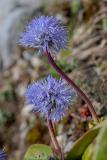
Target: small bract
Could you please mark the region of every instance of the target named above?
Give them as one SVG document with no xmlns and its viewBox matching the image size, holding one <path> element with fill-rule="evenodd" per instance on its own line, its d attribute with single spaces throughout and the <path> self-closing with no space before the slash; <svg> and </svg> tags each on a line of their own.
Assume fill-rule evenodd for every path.
<svg viewBox="0 0 107 160">
<path fill-rule="evenodd" d="M 58 80 L 54 78 L 50 75 L 48 76 L 42 80 L 35 82 L 29 86 L 28 87 L 26 91 L 26 98 L 27 102 L 33 105 L 34 106 L 33 108 L 35 112 L 39 112 L 43 114 L 47 119 L 47 117 L 50 119 L 55 122 L 59 121 L 64 117 L 66 116 L 68 111 L 70 108 L 70 107 L 74 102 L 76 98 L 76 94 L 75 90 L 68 85 L 64 80 L 60 79 Z"/>
<path fill-rule="evenodd" d="M 53 16 L 41 16 L 41 17 L 33 19 L 26 27 L 24 34 L 23 32 L 19 41 L 19 44 L 26 47 L 31 47 L 36 48 L 38 49 L 40 53 L 44 53 L 46 51 L 46 47 L 50 52 L 52 50 L 56 52 L 57 52 L 61 51 L 59 50 L 66 47 L 68 40 L 68 36 L 66 27 L 63 26 L 59 20 L 58 20 Z"/>
</svg>

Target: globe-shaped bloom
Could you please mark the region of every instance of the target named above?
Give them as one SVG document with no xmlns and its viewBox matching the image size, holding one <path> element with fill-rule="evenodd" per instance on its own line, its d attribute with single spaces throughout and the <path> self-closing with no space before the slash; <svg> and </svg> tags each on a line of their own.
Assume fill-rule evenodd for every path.
<svg viewBox="0 0 107 160">
<path fill-rule="evenodd" d="M 0 150 L 0 160 L 7 160 L 7 156 L 5 152 L 2 150 Z"/>
<path fill-rule="evenodd" d="M 50 75 L 45 78 L 45 79 L 38 81 L 34 83 L 29 86 L 28 87 L 25 95 L 28 103 L 32 104 L 35 112 L 39 112 L 43 114 L 47 119 L 47 117 L 50 119 L 55 122 L 59 121 L 64 117 L 65 117 L 69 110 L 71 105 L 72 105 L 76 98 L 76 94 L 75 90 L 70 87 L 72 86 L 70 86 L 61 79 L 58 80 L 54 78 Z"/>
<path fill-rule="evenodd" d="M 67 30 L 61 23 L 61 22 L 54 17 L 52 16 L 41 16 L 41 17 L 33 19 L 30 23 L 26 26 L 24 34 L 23 32 L 19 41 L 19 44 L 26 47 L 31 47 L 36 48 L 38 49 L 40 53 L 44 53 L 47 47 L 48 51 L 50 51 L 52 50 L 56 52 L 57 52 L 61 51 L 59 50 L 66 47 L 68 41 L 68 37 Z"/>
</svg>

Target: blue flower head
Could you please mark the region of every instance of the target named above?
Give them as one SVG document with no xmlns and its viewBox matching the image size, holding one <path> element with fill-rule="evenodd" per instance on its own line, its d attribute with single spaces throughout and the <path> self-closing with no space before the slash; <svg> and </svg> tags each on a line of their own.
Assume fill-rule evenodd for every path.
<svg viewBox="0 0 107 160">
<path fill-rule="evenodd" d="M 26 91 L 26 96 L 27 102 L 33 105 L 34 106 L 34 110 L 35 112 L 39 112 L 43 114 L 44 116 L 49 118 L 50 119 L 55 122 L 59 121 L 64 117 L 65 117 L 70 107 L 73 103 L 76 97 L 76 93 L 75 90 L 70 87 L 66 82 L 61 79 L 58 80 L 54 78 L 50 75 L 44 79 L 34 83 L 29 86 Z"/>
<path fill-rule="evenodd" d="M 5 152 L 2 150 L 0 150 L 0 160 L 7 160 L 7 156 Z"/>
<path fill-rule="evenodd" d="M 67 30 L 61 23 L 61 22 L 54 17 L 52 16 L 41 16 L 41 17 L 33 19 L 26 27 L 24 34 L 23 32 L 19 41 L 19 44 L 24 46 L 27 47 L 31 47 L 36 48 L 38 49 L 40 53 L 44 53 L 47 47 L 48 51 L 50 51 L 52 50 L 56 52 L 57 52 L 61 51 L 59 50 L 66 47 L 68 41 Z"/>
</svg>

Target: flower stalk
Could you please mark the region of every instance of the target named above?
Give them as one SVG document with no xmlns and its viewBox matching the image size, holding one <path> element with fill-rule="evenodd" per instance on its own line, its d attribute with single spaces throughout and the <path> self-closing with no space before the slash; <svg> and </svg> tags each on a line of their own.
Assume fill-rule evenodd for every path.
<svg viewBox="0 0 107 160">
<path fill-rule="evenodd" d="M 64 160 L 64 156 L 59 145 L 57 140 L 55 134 L 54 128 L 51 120 L 47 119 L 47 121 L 49 132 L 52 142 L 54 146 L 55 152 L 59 154 L 60 160 Z"/>
<path fill-rule="evenodd" d="M 84 92 L 75 84 L 73 80 L 72 80 L 61 70 L 59 66 L 57 66 L 57 65 L 53 59 L 49 51 L 46 49 L 45 55 L 47 56 L 48 60 L 51 65 L 63 79 L 65 79 L 77 92 L 82 98 L 88 106 L 90 113 L 91 111 L 92 116 L 95 121 L 99 122 L 98 116 L 97 115 L 92 104 L 90 100 Z"/>
</svg>

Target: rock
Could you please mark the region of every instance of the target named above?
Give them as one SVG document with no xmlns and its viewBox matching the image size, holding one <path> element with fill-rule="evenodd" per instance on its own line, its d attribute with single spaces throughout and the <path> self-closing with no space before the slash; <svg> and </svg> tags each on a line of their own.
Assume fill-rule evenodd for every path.
<svg viewBox="0 0 107 160">
<path fill-rule="evenodd" d="M 19 53 L 17 52 L 19 51 L 17 46 L 20 33 L 21 33 L 25 25 L 25 22 L 31 17 L 33 13 L 36 15 L 37 15 L 36 13 L 37 9 L 41 6 L 43 1 L 41 0 L 29 0 L 31 1 L 25 0 L 1 0 L 0 3 L 0 23 L 2 24 L 0 27 L 0 40 L 1 38 L 0 45 L 0 66 L 4 67 L 8 67 L 11 63 L 14 58 L 15 54 Z"/>
<path fill-rule="evenodd" d="M 29 118 L 33 109 L 33 106 L 29 104 L 27 105 L 25 105 L 22 110 L 21 113 L 22 117 L 26 118 L 25 119 Z"/>
<path fill-rule="evenodd" d="M 21 97 L 25 95 L 25 93 L 26 85 L 22 84 L 21 84 L 17 86 L 16 91 L 17 95 Z"/>
<path fill-rule="evenodd" d="M 59 143 L 62 148 L 64 147 L 67 141 L 67 136 L 65 132 L 64 134 L 62 134 L 58 136 L 57 135 L 57 139 Z"/>
<path fill-rule="evenodd" d="M 64 153 L 65 153 L 69 152 L 72 147 L 74 142 L 73 141 L 69 141 L 65 147 L 64 149 Z"/>
<path fill-rule="evenodd" d="M 36 57 L 38 56 L 33 56 L 31 59 L 31 63 L 33 67 L 38 68 L 41 66 L 41 62 L 39 58 Z"/>
</svg>

